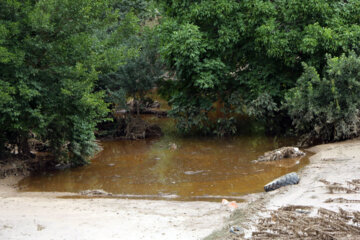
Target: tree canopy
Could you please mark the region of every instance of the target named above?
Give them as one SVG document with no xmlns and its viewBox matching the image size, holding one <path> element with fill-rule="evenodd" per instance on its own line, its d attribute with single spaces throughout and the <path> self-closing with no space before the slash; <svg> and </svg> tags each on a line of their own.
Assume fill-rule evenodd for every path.
<svg viewBox="0 0 360 240">
<path fill-rule="evenodd" d="M 312 66 L 322 77 L 325 73 L 326 54 L 337 56 L 352 51 L 359 53 L 360 28 L 359 21 L 360 1 L 310 0 L 277 0 L 273 1 L 257 0 L 238 1 L 234 0 L 170 1 L 161 1 L 166 16 L 160 27 L 163 48 L 162 53 L 171 69 L 176 72 L 176 81 L 167 84 L 169 100 L 173 107 L 172 114 L 178 121 L 179 128 L 188 131 L 199 129 L 207 133 L 218 133 L 218 128 L 225 127 L 226 132 L 233 134 L 236 114 L 245 114 L 264 121 L 269 128 L 290 126 L 291 122 L 289 114 L 283 104 L 286 93 L 296 85 L 296 81 L 303 73 L 302 63 Z M 215 121 L 211 121 L 211 112 L 215 111 L 215 102 L 222 106 L 223 115 Z"/>
<path fill-rule="evenodd" d="M 94 132 L 96 124 L 104 119 L 108 111 L 107 106 L 103 99 L 104 92 L 94 90 L 99 74 L 113 70 L 123 64 L 126 57 L 134 54 L 135 50 L 122 45 L 123 36 L 135 26 L 130 24 L 132 20 L 120 22 L 119 12 L 114 6 L 114 1 L 108 0 L 97 1 L 87 0 L 72 1 L 68 0 L 60 0 L 20 1 L 13 0 L 0 2 L 0 124 L 1 128 L 0 137 L 2 143 L 0 147 L 3 152 L 4 143 L 17 144 L 23 154 L 27 154 L 27 141 L 30 132 L 48 143 L 56 158 L 60 160 L 71 159 L 73 164 L 83 164 L 95 151 Z"/>
<path fill-rule="evenodd" d="M 110 110 L 115 106 L 124 107 L 128 96 L 141 99 L 148 90 L 157 85 L 161 94 L 168 100 L 171 107 L 170 116 L 175 118 L 179 129 L 185 133 L 215 134 L 220 136 L 238 133 L 240 121 L 244 116 L 263 123 L 269 131 L 289 129 L 293 132 L 326 141 L 342 139 L 358 135 L 360 106 L 357 99 L 359 81 L 358 66 L 360 50 L 360 3 L 356 0 L 242 0 L 172 0 L 139 0 L 135 1 L 121 0 L 46 0 L 0 0 L 0 155 L 4 154 L 12 144 L 18 146 L 21 154 L 29 154 L 28 139 L 34 137 L 46 143 L 58 161 L 71 161 L 72 165 L 83 164 L 97 150 L 94 134 L 97 124 L 108 119 Z"/>
</svg>

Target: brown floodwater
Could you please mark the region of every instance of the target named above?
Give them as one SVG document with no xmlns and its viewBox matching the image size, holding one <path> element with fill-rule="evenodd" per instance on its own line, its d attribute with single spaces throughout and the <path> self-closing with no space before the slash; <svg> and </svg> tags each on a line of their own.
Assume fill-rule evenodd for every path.
<svg viewBox="0 0 360 240">
<path fill-rule="evenodd" d="M 94 189 L 102 189 L 119 197 L 134 198 L 188 200 L 217 200 L 222 198 L 239 199 L 245 194 L 261 192 L 265 184 L 280 176 L 293 171 L 297 171 L 309 162 L 307 157 L 264 163 L 252 163 L 252 161 L 265 152 L 282 146 L 291 145 L 294 141 L 290 139 L 261 136 L 244 136 L 229 138 L 183 138 L 170 134 L 159 139 L 141 140 L 132 141 L 128 140 L 106 141 L 100 142 L 104 150 L 93 158 L 90 165 L 63 171 L 46 173 L 42 175 L 25 178 L 19 184 L 21 191 L 45 191 L 76 192 Z"/>
</svg>

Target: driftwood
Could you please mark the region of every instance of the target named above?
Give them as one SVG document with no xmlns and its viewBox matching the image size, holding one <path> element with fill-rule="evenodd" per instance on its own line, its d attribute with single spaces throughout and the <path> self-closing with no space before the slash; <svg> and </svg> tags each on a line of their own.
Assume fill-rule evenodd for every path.
<svg viewBox="0 0 360 240">
<path fill-rule="evenodd" d="M 101 189 L 97 189 L 95 190 L 86 190 L 79 192 L 80 195 L 94 197 L 100 197 L 113 196 L 113 194 L 111 193 L 109 193 Z"/>
<path fill-rule="evenodd" d="M 360 184 L 359 179 L 355 179 L 351 181 L 346 181 L 347 185 L 348 186 L 343 186 L 342 184 L 334 182 L 332 183 L 323 179 L 320 179 L 319 182 L 322 182 L 327 188 L 331 194 L 338 193 L 359 193 L 360 191 Z"/>
<path fill-rule="evenodd" d="M 270 212 L 270 217 L 264 217 L 259 219 L 257 223 L 257 231 L 252 233 L 252 239 L 318 239 L 322 240 L 333 239 L 360 239 L 360 211 L 347 211 L 341 208 L 339 208 L 337 212 L 324 208 L 316 208 L 311 206 L 289 205 Z M 334 191 L 338 191 L 344 194 L 346 193 L 352 195 L 353 198 L 359 193 L 360 183 L 360 179 L 356 179 L 346 182 L 347 187 L 339 183 L 332 183 L 323 179 L 318 180 L 323 183 L 327 189 L 329 187 Z M 348 199 L 341 197 L 329 198 L 323 203 L 335 203 L 356 204 L 360 203 L 359 199 Z"/>
<path fill-rule="evenodd" d="M 252 239 L 325 239 L 360 239 L 360 228 L 358 224 L 359 220 L 359 212 L 349 212 L 339 208 L 339 212 L 335 212 L 327 209 L 321 208 L 317 210 L 317 216 L 312 216 L 308 214 L 310 209 L 314 211 L 316 210 L 308 206 L 287 206 L 271 212 L 271 217 L 263 218 L 259 219 L 257 228 L 258 230 L 252 233 Z"/>
<path fill-rule="evenodd" d="M 151 99 L 145 99 L 139 102 L 140 101 L 132 99 L 126 103 L 129 110 L 121 109 L 122 113 L 126 113 L 128 112 L 134 114 L 150 114 L 160 116 L 167 116 L 167 111 L 162 110 L 158 109 L 160 108 L 160 104 L 158 101 L 154 101 Z"/>
<path fill-rule="evenodd" d="M 143 110 L 139 112 L 142 114 L 148 114 L 164 117 L 166 117 L 168 113 L 167 112 L 167 111 L 155 109 L 143 109 Z"/>
<path fill-rule="evenodd" d="M 256 160 L 253 162 L 258 162 L 273 161 L 282 159 L 287 158 L 292 158 L 302 156 L 303 156 L 306 154 L 302 151 L 298 149 L 300 148 L 294 147 L 284 147 L 271 151 L 267 152 L 262 156 L 261 156 Z"/>
</svg>

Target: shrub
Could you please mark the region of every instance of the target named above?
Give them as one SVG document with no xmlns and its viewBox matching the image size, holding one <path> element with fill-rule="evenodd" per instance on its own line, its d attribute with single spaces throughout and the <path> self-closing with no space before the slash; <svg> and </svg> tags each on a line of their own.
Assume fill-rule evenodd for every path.
<svg viewBox="0 0 360 240">
<path fill-rule="evenodd" d="M 80 0 L 76 1 L 62 0 L 56 0 L 22 1 L 15 0 L 11 1 L 0 1 L 0 152 L 6 152 L 5 143 L 12 144 L 19 147 L 19 154 L 30 155 L 28 144 L 29 132 L 33 132 L 40 140 L 49 142 L 50 150 L 59 162 L 69 161 L 73 165 L 85 164 L 96 150 L 96 144 L 94 134 L 96 124 L 102 121 L 108 112 L 107 105 L 104 101 L 104 92 L 95 90 L 99 73 L 106 73 L 120 66 L 128 54 L 127 49 L 119 46 L 121 39 L 126 29 L 118 25 L 118 13 L 112 6 L 112 1 L 104 1 Z M 131 24 L 127 24 L 128 29 Z"/>
<path fill-rule="evenodd" d="M 360 81 L 360 59 L 356 54 L 352 52 L 347 57 L 344 53 L 341 57 L 328 58 L 323 78 L 321 78 L 315 68 L 304 64 L 304 71 L 301 77 L 297 80 L 297 85 L 286 94 L 286 102 L 285 107 L 287 108 L 293 124 L 297 133 L 303 135 L 302 142 L 310 144 L 316 141 L 327 142 L 337 140 L 341 140 L 353 137 L 359 135 Z"/>
<path fill-rule="evenodd" d="M 229 112 L 238 109 L 235 115 L 246 109 L 245 113 L 265 123 L 267 129 L 281 128 L 286 130 L 291 123 L 286 113 L 275 109 L 281 108 L 286 93 L 295 86 L 297 80 L 302 74 L 302 62 L 314 67 L 322 77 L 326 63 L 325 53 L 337 56 L 352 50 L 359 54 L 360 29 L 359 25 L 360 1 L 355 0 L 347 1 L 321 0 L 278 0 L 274 1 L 262 0 L 205 0 L 199 1 L 161 0 L 165 13 L 160 22 L 161 42 L 161 52 L 166 62 L 172 71 L 176 72 L 176 77 L 172 85 L 168 84 L 168 96 L 174 106 L 178 107 L 177 111 L 181 113 L 173 116 L 179 121 L 183 121 L 183 113 L 194 104 L 198 112 L 207 110 L 199 107 L 198 102 L 194 98 L 211 100 L 213 104 L 219 102 L 224 102 L 224 111 Z M 192 127 L 207 133 L 209 132 L 208 124 L 201 124 L 205 121 L 211 121 L 213 107 L 203 114 L 207 119 Z M 210 131 L 214 132 L 218 127 L 231 126 L 227 132 L 232 133 L 231 129 L 233 125 L 220 120 L 215 122 L 220 126 L 214 125 Z M 191 91 L 192 98 L 182 99 L 171 93 L 187 93 Z M 230 122 L 233 115 L 229 115 L 226 120 Z M 178 124 L 180 128 L 187 124 Z"/>
</svg>

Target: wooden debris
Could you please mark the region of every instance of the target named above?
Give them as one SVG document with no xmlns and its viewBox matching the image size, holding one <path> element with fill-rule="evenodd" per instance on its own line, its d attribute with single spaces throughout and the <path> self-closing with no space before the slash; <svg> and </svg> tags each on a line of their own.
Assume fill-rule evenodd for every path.
<svg viewBox="0 0 360 240">
<path fill-rule="evenodd" d="M 360 200 L 353 200 L 342 198 L 337 198 L 331 199 L 332 198 L 328 199 L 324 202 L 327 203 L 360 203 Z"/>
<path fill-rule="evenodd" d="M 307 206 L 286 206 L 270 213 L 271 217 L 262 218 L 258 222 L 257 231 L 252 233 L 252 239 L 318 239 L 322 240 L 345 239 L 360 239 L 360 228 L 358 224 L 360 221 L 360 212 L 352 212 L 346 211 L 340 208 L 338 212 L 333 211 L 323 208 L 318 209 L 318 216 L 313 216 L 305 215 L 297 212 L 296 210 L 314 210 L 314 208 Z"/>
<path fill-rule="evenodd" d="M 267 152 L 262 156 L 261 156 L 256 160 L 253 162 L 258 162 L 273 161 L 282 159 L 287 158 L 291 158 L 304 156 L 306 154 L 302 151 L 298 149 L 300 148 L 294 147 L 284 147 L 271 151 Z"/>
</svg>

